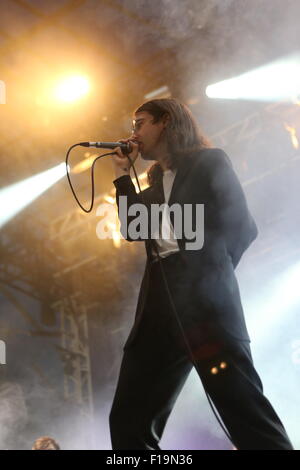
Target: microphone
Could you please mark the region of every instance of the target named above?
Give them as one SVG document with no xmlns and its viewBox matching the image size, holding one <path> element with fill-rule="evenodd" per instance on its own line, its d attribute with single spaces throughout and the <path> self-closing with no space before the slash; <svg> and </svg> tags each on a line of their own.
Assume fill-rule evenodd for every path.
<svg viewBox="0 0 300 470">
<path fill-rule="evenodd" d="M 119 146 L 124 154 L 129 153 L 132 151 L 132 147 L 130 143 L 114 142 L 83 142 L 79 143 L 80 146 L 91 147 L 113 149 Z"/>
</svg>

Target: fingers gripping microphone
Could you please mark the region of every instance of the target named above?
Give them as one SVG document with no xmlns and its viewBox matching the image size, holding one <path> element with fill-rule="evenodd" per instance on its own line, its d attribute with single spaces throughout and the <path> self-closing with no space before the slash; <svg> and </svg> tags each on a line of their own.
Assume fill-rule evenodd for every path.
<svg viewBox="0 0 300 470">
<path fill-rule="evenodd" d="M 79 145 L 87 147 L 94 147 L 99 148 L 114 149 L 120 147 L 123 153 L 129 153 L 132 151 L 132 147 L 130 143 L 116 142 L 81 142 Z"/>
</svg>

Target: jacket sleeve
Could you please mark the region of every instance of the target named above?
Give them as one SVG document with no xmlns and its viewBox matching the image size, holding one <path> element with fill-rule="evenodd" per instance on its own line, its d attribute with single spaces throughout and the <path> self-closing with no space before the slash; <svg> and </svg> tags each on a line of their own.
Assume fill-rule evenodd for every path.
<svg viewBox="0 0 300 470">
<path fill-rule="evenodd" d="M 131 238 L 128 232 L 129 227 L 131 222 L 136 218 L 136 215 L 127 215 L 131 207 L 135 204 L 142 204 L 145 212 L 144 212 L 146 219 L 145 222 L 148 222 L 148 216 L 146 217 L 146 206 L 144 202 L 144 194 L 147 190 L 142 191 L 141 193 L 137 193 L 134 185 L 131 179 L 130 175 L 124 175 L 112 181 L 116 188 L 116 200 L 118 207 L 118 212 L 121 225 L 121 232 L 124 238 L 129 241 L 143 241 L 148 237 L 148 233 L 146 237 L 141 236 L 137 238 Z M 121 196 L 125 196 L 127 198 L 120 199 Z"/>
<path fill-rule="evenodd" d="M 221 229 L 225 238 L 228 252 L 231 257 L 234 268 L 237 266 L 243 254 L 257 236 L 258 232 L 256 225 L 252 216 L 249 211 L 243 190 L 229 158 L 223 150 L 219 149 L 215 149 L 213 153 L 209 156 L 210 161 L 209 165 L 210 169 L 210 187 L 215 204 L 216 212 Z"/>
</svg>

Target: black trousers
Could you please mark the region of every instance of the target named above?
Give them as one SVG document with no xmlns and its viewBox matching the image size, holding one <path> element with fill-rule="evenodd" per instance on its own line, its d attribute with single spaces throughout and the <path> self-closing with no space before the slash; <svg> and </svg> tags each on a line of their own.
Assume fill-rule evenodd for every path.
<svg viewBox="0 0 300 470">
<path fill-rule="evenodd" d="M 116 391 L 110 415 L 110 424 L 112 448 L 116 450 L 139 449 L 157 450 L 168 418 L 192 368 L 195 367 L 205 389 L 215 406 L 236 448 L 240 450 L 293 450 L 292 445 L 279 418 L 268 400 L 263 394 L 263 386 L 253 364 L 249 342 L 234 340 L 230 341 L 213 338 L 201 344 L 198 349 L 196 359 L 192 360 L 183 344 L 173 332 L 176 327 L 164 288 L 159 267 L 156 263 L 151 272 L 149 295 L 136 338 L 129 347 L 125 348 Z M 170 260 L 165 262 L 165 267 L 170 266 Z M 173 320 L 173 329 L 169 326 Z"/>
</svg>

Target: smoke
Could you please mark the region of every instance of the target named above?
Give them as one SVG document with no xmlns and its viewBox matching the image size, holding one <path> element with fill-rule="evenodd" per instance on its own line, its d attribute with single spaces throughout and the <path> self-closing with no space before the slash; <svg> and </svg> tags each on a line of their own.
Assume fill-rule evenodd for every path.
<svg viewBox="0 0 300 470">
<path fill-rule="evenodd" d="M 122 20 L 124 23 L 124 28 L 123 33 L 120 38 L 129 54 L 134 50 L 139 51 L 144 50 L 144 57 L 148 54 L 151 49 L 151 44 L 155 45 L 154 52 L 159 48 L 173 48 L 178 46 L 183 41 L 189 38 L 207 26 L 212 20 L 216 11 L 220 11 L 221 15 L 225 13 L 234 0 L 207 0 L 203 1 L 195 0 L 187 0 L 183 2 L 180 0 L 166 0 L 150 2 L 146 0 L 125 0 L 122 4 Z M 132 27 L 133 23 L 134 18 L 134 28 Z"/>
<path fill-rule="evenodd" d="M 14 442 L 17 436 L 21 435 L 28 421 L 28 413 L 22 388 L 19 384 L 11 382 L 6 382 L 0 386 L 0 401 L 1 405 L 0 418 L 0 449 L 4 450 Z"/>
<path fill-rule="evenodd" d="M 232 444 L 225 435 L 214 415 L 210 407 L 200 379 L 194 368 L 193 369 L 176 403 L 173 411 L 167 424 L 161 443 L 162 449 L 205 450 L 228 450 L 232 448 Z"/>
</svg>

